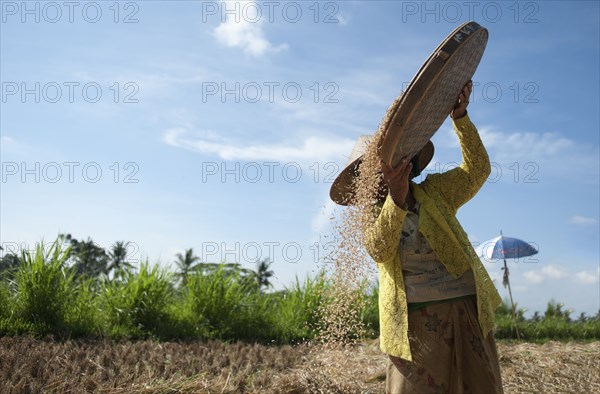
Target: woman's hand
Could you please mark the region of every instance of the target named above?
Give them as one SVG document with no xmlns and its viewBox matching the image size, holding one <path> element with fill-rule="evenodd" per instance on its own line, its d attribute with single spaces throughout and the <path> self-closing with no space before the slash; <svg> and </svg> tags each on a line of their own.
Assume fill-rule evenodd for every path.
<svg viewBox="0 0 600 394">
<path fill-rule="evenodd" d="M 450 115 L 452 119 L 457 119 L 462 117 L 466 114 L 466 110 L 469 103 L 469 98 L 472 92 L 472 80 L 469 80 L 464 86 Z"/>
<path fill-rule="evenodd" d="M 398 207 L 403 207 L 406 201 L 406 197 L 409 190 L 409 180 L 412 168 L 412 163 L 407 158 L 403 158 L 394 169 L 383 161 L 381 161 L 381 165 L 383 174 L 383 179 L 389 190 L 390 195 Z"/>
</svg>

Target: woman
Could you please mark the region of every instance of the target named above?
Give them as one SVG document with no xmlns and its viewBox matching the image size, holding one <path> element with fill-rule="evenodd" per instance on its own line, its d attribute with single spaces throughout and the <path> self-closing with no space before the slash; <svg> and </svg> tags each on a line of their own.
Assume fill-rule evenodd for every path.
<svg viewBox="0 0 600 394">
<path fill-rule="evenodd" d="M 476 129 L 467 115 L 468 99 L 473 88 L 470 80 L 464 87 L 451 114 L 454 128 L 459 138 L 463 159 L 461 166 L 440 174 L 430 174 L 420 185 L 410 181 L 424 169 L 433 155 L 433 145 L 429 143 L 409 161 L 405 158 L 394 169 L 381 162 L 384 194 L 375 222 L 367 229 L 365 236 L 366 249 L 377 264 L 379 277 L 380 348 L 389 355 L 386 382 L 386 393 L 502 393 L 501 374 L 492 330 L 494 310 L 502 302 L 499 295 L 455 215 L 459 207 L 472 198 L 482 186 L 490 173 L 489 159 Z M 332 188 L 331 198 L 340 203 L 347 201 L 339 197 L 347 193 L 339 186 L 343 179 L 342 173 Z M 360 159 L 354 163 L 352 172 L 356 172 Z"/>
<path fill-rule="evenodd" d="M 501 377 L 495 343 L 493 337 L 493 314 L 501 299 L 455 216 L 458 208 L 472 198 L 481 187 L 490 173 L 489 159 L 475 126 L 471 122 L 466 111 L 473 84 L 470 80 L 463 89 L 451 114 L 455 131 L 459 137 L 463 158 L 461 166 L 444 173 L 430 175 L 419 185 L 410 181 L 427 165 L 404 159 L 394 169 L 382 162 L 383 180 L 388 193 L 377 219 L 366 238 L 366 247 L 378 266 L 380 277 L 380 344 L 383 351 L 389 354 L 386 384 L 386 393 L 414 393 L 439 392 L 502 393 Z"/>
</svg>

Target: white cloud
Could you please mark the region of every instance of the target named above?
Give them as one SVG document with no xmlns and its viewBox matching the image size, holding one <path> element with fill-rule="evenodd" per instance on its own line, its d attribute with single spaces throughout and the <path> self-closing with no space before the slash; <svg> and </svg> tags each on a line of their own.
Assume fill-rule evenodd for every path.
<svg viewBox="0 0 600 394">
<path fill-rule="evenodd" d="M 597 221 L 595 218 L 587 217 L 579 215 L 575 215 L 571 217 L 570 222 L 570 223 L 578 225 L 591 225 L 597 223 Z"/>
<path fill-rule="evenodd" d="M 595 273 L 586 271 L 582 271 L 575 273 L 575 277 L 582 283 L 587 284 L 592 284 L 599 283 L 600 281 L 600 266 Z"/>
<path fill-rule="evenodd" d="M 559 279 L 564 278 L 569 276 L 569 273 L 560 267 L 555 265 L 546 265 L 541 270 L 529 271 L 523 273 L 523 277 L 529 282 L 533 284 L 538 284 L 543 282 L 547 279 Z"/>
<path fill-rule="evenodd" d="M 67 160 L 54 149 L 52 147 L 39 145 L 31 141 L 31 138 L 21 135 L 20 134 L 18 139 L 8 135 L 2 135 L 0 138 L 0 150 L 3 161 L 17 161 L 42 162 L 51 159 L 58 162 L 63 159 Z"/>
<path fill-rule="evenodd" d="M 550 265 L 551 266 L 546 266 L 542 268 L 542 273 L 547 277 L 555 279 L 559 279 L 568 276 L 568 273 L 565 272 L 556 266 Z"/>
<path fill-rule="evenodd" d="M 477 127 L 482 140 L 487 149 L 493 153 L 494 159 L 503 161 L 520 160 L 533 160 L 547 158 L 547 156 L 556 156 L 560 155 L 576 146 L 574 141 L 557 132 L 545 132 L 541 133 L 531 132 L 506 132 L 498 131 L 496 126 L 487 126 Z M 453 130 L 450 126 L 446 131 L 441 140 L 443 146 L 456 148 L 460 146 Z"/>
<path fill-rule="evenodd" d="M 350 15 L 346 15 L 341 13 L 337 13 L 335 17 L 335 18 L 341 26 L 347 26 L 351 19 Z"/>
<path fill-rule="evenodd" d="M 242 17 L 234 14 L 226 14 L 226 20 L 214 29 L 214 35 L 218 42 L 229 47 L 238 47 L 243 49 L 244 53 L 254 56 L 259 57 L 270 51 L 277 52 L 288 48 L 288 44 L 282 44 L 275 47 L 266 38 L 262 26 L 262 19 L 255 20 L 247 18 L 242 12 Z M 235 1 L 235 7 L 241 10 L 249 7 L 249 5 L 256 5 L 256 1 Z"/>
<path fill-rule="evenodd" d="M 16 141 L 12 138 L 8 136 L 1 136 L 0 139 L 0 144 L 4 146 L 6 144 L 11 144 L 15 142 Z"/>
<path fill-rule="evenodd" d="M 491 160 L 509 162 L 519 160 L 532 161 L 562 154 L 576 145 L 573 141 L 556 132 L 535 133 L 533 132 L 506 132 L 496 131 L 496 127 L 492 126 L 482 126 L 477 129 L 486 148 L 490 152 Z M 440 137 L 441 147 L 459 148 L 459 142 L 452 127 L 448 127 Z"/>
<path fill-rule="evenodd" d="M 570 139 L 563 133 L 558 132 L 504 131 L 499 131 L 497 126 L 478 126 L 479 133 L 490 157 L 493 166 L 491 178 L 509 180 L 518 179 L 519 182 L 536 183 L 542 178 L 549 177 L 572 178 L 574 168 L 586 169 L 587 180 L 595 183 L 598 178 L 598 169 L 599 151 L 597 147 Z M 443 132 L 436 136 L 435 142 L 439 146 L 442 157 L 436 156 L 437 160 L 444 163 L 444 148 L 459 149 L 458 139 L 451 127 L 447 127 Z M 459 157 L 454 156 L 454 161 L 460 161 Z"/>
<path fill-rule="evenodd" d="M 543 276 L 535 271 L 528 271 L 523 274 L 524 278 L 531 283 L 536 284 L 543 282 L 544 278 Z"/>
<path fill-rule="evenodd" d="M 574 278 L 579 282 L 586 284 L 591 284 L 598 283 L 600 278 L 600 267 L 595 271 L 581 271 L 574 273 L 570 273 L 561 267 L 556 265 L 549 265 L 542 268 L 541 270 L 529 271 L 523 273 L 523 277 L 530 283 L 534 284 L 538 284 L 546 281 L 546 279 L 553 279 Z M 575 283 L 572 280 L 568 282 Z"/>
<path fill-rule="evenodd" d="M 169 145 L 204 154 L 208 154 L 217 156 L 224 160 L 260 160 L 285 162 L 296 161 L 302 163 L 307 163 L 326 160 L 335 160 L 348 155 L 354 145 L 354 141 L 349 139 L 335 138 L 326 138 L 315 136 L 308 136 L 301 142 L 285 144 L 248 144 L 226 140 L 211 132 L 198 133 L 194 134 L 183 128 L 174 128 L 166 131 L 162 140 Z"/>
<path fill-rule="evenodd" d="M 494 131 L 489 127 L 482 127 L 479 131 L 483 142 L 488 149 L 493 150 L 496 155 L 498 160 L 507 160 L 524 159 L 533 160 L 561 154 L 562 153 L 574 146 L 574 141 L 564 137 L 560 133 L 552 132 L 537 133 L 529 132 L 519 132 L 507 133 Z"/>
</svg>

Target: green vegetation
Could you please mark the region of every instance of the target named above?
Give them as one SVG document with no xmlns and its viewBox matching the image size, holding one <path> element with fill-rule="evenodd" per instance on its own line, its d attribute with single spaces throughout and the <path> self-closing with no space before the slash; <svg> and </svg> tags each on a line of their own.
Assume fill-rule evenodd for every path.
<svg viewBox="0 0 600 394">
<path fill-rule="evenodd" d="M 323 272 L 312 278 L 308 277 L 302 282 L 297 278 L 291 287 L 282 291 L 266 291 L 271 287 L 269 279 L 273 274 L 269 269 L 271 261 L 258 261 L 256 271 L 243 268 L 238 264 L 211 264 L 200 262 L 191 249 L 177 255 L 177 272 L 171 272 L 145 262 L 136 270 L 126 260 L 127 243 L 118 241 L 108 253 L 90 241 L 77 241 L 69 235 L 59 237 L 46 251 L 40 246 L 19 256 L 7 254 L 0 261 L 0 335 L 30 334 L 37 336 L 51 335 L 60 338 L 126 338 L 191 339 L 195 338 L 257 341 L 265 343 L 292 343 L 315 338 L 320 320 L 319 311 L 330 283 Z M 531 319 L 524 319 L 524 310 L 516 308 L 521 339 L 528 341 L 600 339 L 600 313 L 594 317 L 582 315 L 575 319 L 570 318 L 572 311 L 563 309 L 563 305 L 551 300 L 544 314 L 536 312 Z M 379 327 L 377 286 L 371 285 L 363 289 L 365 302 L 361 315 L 369 337 L 377 337 Z M 507 339 L 517 338 L 510 308 L 505 301 L 497 311 L 496 337 Z"/>
<path fill-rule="evenodd" d="M 9 315 L 13 316 L 18 328 L 21 324 L 39 334 L 46 334 L 55 333 L 61 335 L 69 332 L 70 314 L 76 292 L 72 272 L 63 268 L 67 258 L 69 250 L 63 251 L 56 241 L 46 255 L 41 245 L 37 246 L 35 253 L 23 254 L 20 264 L 14 275 L 13 292 L 9 296 Z"/>
<path fill-rule="evenodd" d="M 595 340 L 600 339 L 600 312 L 594 317 L 586 316 L 583 312 L 576 321 L 570 318 L 572 310 L 563 310 L 564 305 L 553 300 L 548 303 L 545 313 L 542 316 L 538 311 L 529 319 L 524 319 L 524 310 L 516 307 L 517 311 L 517 315 L 518 327 L 521 339 L 530 342 L 543 342 L 549 340 Z M 509 303 L 506 299 L 496 311 L 496 317 L 495 321 L 496 325 L 495 334 L 496 338 L 511 339 L 516 338 L 515 324 L 512 316 Z"/>
</svg>

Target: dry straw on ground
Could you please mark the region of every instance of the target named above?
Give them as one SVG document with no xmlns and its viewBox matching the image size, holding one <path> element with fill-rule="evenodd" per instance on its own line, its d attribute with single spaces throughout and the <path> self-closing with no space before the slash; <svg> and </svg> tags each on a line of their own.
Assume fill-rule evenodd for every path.
<svg viewBox="0 0 600 394">
<path fill-rule="evenodd" d="M 318 345 L 272 347 L 252 344 L 226 344 L 218 341 L 183 343 L 84 341 L 55 342 L 22 338 L 0 337 L 0 392 L 4 394 L 29 392 L 34 393 L 178 393 L 332 393 L 359 394 L 384 392 L 386 356 L 379 351 L 377 341 L 344 346 L 334 350 Z M 525 343 L 514 344 L 500 341 L 498 347 L 505 393 L 600 393 L 600 342 L 586 343 L 562 343 L 552 342 L 541 345 Z"/>
</svg>

